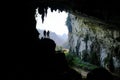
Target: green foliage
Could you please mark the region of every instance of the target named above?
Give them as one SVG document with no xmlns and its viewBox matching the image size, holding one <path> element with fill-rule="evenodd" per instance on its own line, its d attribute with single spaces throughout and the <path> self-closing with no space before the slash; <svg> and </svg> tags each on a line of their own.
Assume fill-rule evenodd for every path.
<svg viewBox="0 0 120 80">
<path fill-rule="evenodd" d="M 68 53 L 67 55 L 66 53 L 66 58 L 69 65 L 71 66 L 75 65 L 74 62 L 74 55 L 70 53 Z"/>
<path fill-rule="evenodd" d="M 92 70 L 96 68 L 97 68 L 97 66 L 89 63 L 83 62 L 80 64 L 78 65 L 83 69 L 88 70 Z"/>
<path fill-rule="evenodd" d="M 81 58 L 71 53 L 67 53 L 69 54 L 66 54 L 66 58 L 67 60 L 69 65 L 72 66 L 78 67 L 83 69 L 86 70 L 92 70 L 98 67 L 95 65 L 93 65 L 87 62 L 81 61 L 83 60 L 79 59 Z"/>
</svg>

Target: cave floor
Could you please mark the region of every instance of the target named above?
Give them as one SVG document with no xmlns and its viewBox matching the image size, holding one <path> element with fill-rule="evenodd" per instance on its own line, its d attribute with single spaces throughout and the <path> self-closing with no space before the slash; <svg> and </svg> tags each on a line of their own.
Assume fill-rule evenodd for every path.
<svg viewBox="0 0 120 80">
<path fill-rule="evenodd" d="M 74 67 L 72 67 L 73 69 L 82 75 L 82 78 L 86 78 L 87 74 L 89 71 L 86 71 L 80 68 Z"/>
</svg>

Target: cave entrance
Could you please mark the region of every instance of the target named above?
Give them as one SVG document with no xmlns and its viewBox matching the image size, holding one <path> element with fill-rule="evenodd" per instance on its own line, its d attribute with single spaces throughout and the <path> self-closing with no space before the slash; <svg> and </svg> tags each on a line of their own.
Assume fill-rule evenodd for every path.
<svg viewBox="0 0 120 80">
<path fill-rule="evenodd" d="M 119 35 L 119 32 L 115 31 L 114 32 L 108 29 L 107 28 L 108 24 L 106 24 L 98 19 L 94 18 L 95 17 L 87 16 L 87 15 L 76 12 L 70 13 L 68 16 L 68 13 L 64 12 L 55 11 L 51 12 L 49 8 L 47 16 L 45 15 L 44 19 L 40 15 L 36 12 L 37 13 L 36 18 L 37 22 L 36 27 L 38 31 L 40 34 L 39 38 L 43 37 L 43 30 L 49 30 L 50 32 L 50 36 L 56 43 L 57 44 L 55 36 L 57 34 L 59 34 L 59 31 L 66 32 L 67 35 L 68 33 L 67 29 L 68 30 L 69 28 L 69 47 L 68 45 L 68 41 L 65 41 L 67 42 L 63 44 L 66 45 L 67 43 L 67 47 L 68 53 L 66 53 L 66 58 L 68 62 L 69 65 L 78 70 L 78 72 L 81 71 L 79 68 L 83 70 L 85 70 L 85 72 L 83 72 L 83 76 L 85 76 L 86 78 L 87 72 L 101 66 L 104 67 L 109 70 L 111 69 L 111 70 L 114 69 L 115 59 L 113 65 L 113 58 L 112 54 L 113 54 L 111 50 L 112 50 L 112 46 L 110 45 L 114 45 L 114 38 L 117 37 L 117 32 Z M 60 14 L 62 13 L 66 13 L 67 16 L 62 19 L 60 18 L 64 17 Z M 60 42 L 60 45 L 65 38 L 65 35 L 63 40 L 62 38 L 62 41 L 58 40 L 58 45 Z M 58 50 L 63 50 L 61 46 L 57 46 Z M 52 31 L 54 35 L 53 38 L 52 37 Z M 63 27 L 64 25 L 66 29 L 61 28 Z M 111 57 L 109 57 L 109 54 L 111 54 Z M 42 24 L 42 21 L 43 19 L 44 21 Z M 63 25 L 61 25 L 62 23 L 60 22 L 63 22 Z M 67 22 L 66 23 L 66 18 L 67 18 Z M 66 27 L 65 23 L 66 24 L 68 25 Z M 108 51 L 111 52 L 111 53 L 108 53 Z M 106 28 L 103 27 L 107 26 L 106 27 Z M 58 14 L 53 14 L 56 13 Z M 112 36 L 115 35 L 114 37 Z M 66 28 L 68 27 L 68 29 Z M 65 29 L 66 31 L 64 31 Z M 108 66 L 109 63 L 109 67 Z M 110 69 L 108 68 L 110 67 Z M 49 14 L 50 13 L 52 14 Z M 55 18 L 57 19 L 54 19 Z M 42 18 L 42 20 L 41 19 Z"/>
<path fill-rule="evenodd" d="M 36 22 L 36 28 L 40 34 L 39 37 L 40 38 L 44 37 L 44 32 L 43 34 L 44 30 L 45 30 L 50 32 L 49 37 L 49 38 L 53 39 L 56 43 L 57 47 L 56 46 L 56 50 L 68 49 L 67 45 L 68 41 L 67 43 L 68 39 L 68 31 L 67 27 L 66 22 L 68 15 L 68 13 L 64 11 L 61 12 L 58 10 L 51 12 L 50 8 L 47 9 L 47 13 L 44 17 L 44 21 L 42 23 L 42 19 L 40 13 L 39 15 L 37 8 L 36 11 L 36 17 L 35 15 L 36 19 L 37 24 Z"/>
</svg>

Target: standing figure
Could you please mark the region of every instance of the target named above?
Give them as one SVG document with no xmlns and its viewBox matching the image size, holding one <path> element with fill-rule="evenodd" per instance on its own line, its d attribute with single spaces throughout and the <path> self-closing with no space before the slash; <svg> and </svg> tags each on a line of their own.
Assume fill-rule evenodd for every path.
<svg viewBox="0 0 120 80">
<path fill-rule="evenodd" d="M 50 31 L 48 29 L 47 34 L 48 39 L 49 37 Z"/>
<path fill-rule="evenodd" d="M 46 38 L 46 30 L 43 31 L 44 38 Z"/>
</svg>

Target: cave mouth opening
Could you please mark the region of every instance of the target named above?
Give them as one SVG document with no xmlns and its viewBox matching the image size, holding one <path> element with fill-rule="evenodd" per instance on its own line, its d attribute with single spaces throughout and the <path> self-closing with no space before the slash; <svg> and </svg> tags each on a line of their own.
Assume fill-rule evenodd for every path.
<svg viewBox="0 0 120 80">
<path fill-rule="evenodd" d="M 38 9 L 36 9 L 36 16 L 35 14 L 36 22 L 36 28 L 39 33 L 39 38 L 42 39 L 40 38 L 45 37 L 43 32 L 44 32 L 45 29 L 47 33 L 48 30 L 50 32 L 49 37 L 49 38 L 53 39 L 56 43 L 57 47 L 56 48 L 57 50 L 66 49 L 66 48 L 69 49 L 65 46 L 67 46 L 68 40 L 68 29 L 66 23 L 68 15 L 68 12 L 64 11 L 61 12 L 58 10 L 51 11 L 49 7 L 47 10 L 47 14 L 44 16 L 44 21 L 42 21 L 42 16 L 38 13 Z"/>
<path fill-rule="evenodd" d="M 99 57 L 98 58 L 94 56 L 97 56 L 95 51 L 95 53 L 93 49 L 91 49 L 92 50 L 92 52 L 90 52 L 90 54 L 88 55 L 88 52 L 87 49 L 88 49 L 88 40 L 87 40 L 87 35 L 85 35 L 83 33 L 87 32 L 87 30 L 85 31 L 86 28 L 86 25 L 88 25 L 91 29 L 93 33 L 96 33 L 96 34 L 93 34 L 91 35 L 92 37 L 89 39 L 94 40 L 94 37 L 96 39 L 96 36 L 93 35 L 97 35 L 98 32 L 102 33 L 100 35 L 104 35 L 104 36 L 101 36 L 97 38 L 103 39 L 102 41 L 107 43 L 106 40 L 107 38 L 105 39 L 101 37 L 104 37 L 105 36 L 106 38 L 109 33 L 109 32 L 107 32 L 107 30 L 106 31 L 101 28 L 101 29 L 98 28 L 100 26 L 101 27 L 102 25 L 107 26 L 101 22 L 100 21 L 97 21 L 97 19 L 92 17 L 88 17 L 86 15 L 82 15 L 82 17 L 79 18 L 85 18 L 83 20 L 80 21 L 84 21 L 85 24 L 81 26 L 83 27 L 83 33 L 81 33 L 81 36 L 83 36 L 84 35 L 85 37 L 84 37 L 84 40 L 82 40 L 82 39 L 78 38 L 78 40 L 76 38 L 74 39 L 74 38 L 71 38 L 69 37 L 69 39 L 71 39 L 71 42 L 73 42 L 71 45 L 71 46 L 73 46 L 73 47 L 70 47 L 70 45 L 69 46 L 68 50 L 71 50 L 69 51 L 70 55 L 67 55 L 66 58 L 70 58 L 70 60 L 68 59 L 68 62 L 69 64 L 76 65 L 76 66 L 79 66 L 84 69 L 85 68 L 86 70 L 91 70 L 95 68 L 98 67 L 98 66 L 95 65 L 89 64 L 89 62 L 94 64 L 98 64 L 99 66 L 102 66 L 100 65 L 100 59 L 101 59 L 102 62 L 103 62 L 100 56 L 98 55 Z M 50 28 L 52 23 L 50 21 L 53 21 L 53 23 L 56 23 L 58 25 L 52 26 L 53 27 L 53 29 L 57 29 L 55 31 L 58 30 L 59 31 L 62 30 L 62 32 L 67 32 L 67 31 L 63 31 L 63 30 L 65 30 L 65 29 L 61 29 L 62 26 L 60 26 L 61 23 L 60 22 L 62 22 L 63 20 L 60 20 L 60 18 L 57 18 L 56 20 L 52 20 L 54 17 L 56 18 L 55 15 L 53 15 L 53 17 L 52 16 L 50 16 L 52 18 L 48 21 L 46 19 L 48 19 L 49 16 L 49 12 L 47 13 L 47 15 L 45 15 L 45 17 L 44 17 L 44 22 L 42 23 L 41 17 L 42 18 L 40 14 L 36 15 L 36 21 L 37 21 L 36 27 L 39 33 L 41 34 L 39 36 L 41 38 L 43 36 L 43 31 L 42 32 L 39 32 L 40 30 L 50 30 Z M 71 28 L 71 25 L 68 24 L 69 26 L 68 26 L 69 27 L 69 32 L 75 32 L 75 31 L 78 32 L 78 28 L 77 27 L 73 29 Z M 45 27 L 45 26 L 43 26 L 43 24 L 45 24 L 46 22 L 50 22 L 50 25 Z M 75 50 L 79 52 L 80 56 L 76 56 L 74 57 L 74 54 L 76 54 L 77 52 L 75 52 Z M 101 51 L 99 53 L 103 57 L 101 54 L 101 53 L 103 50 L 106 50 L 107 51 L 106 49 L 103 48 L 101 48 Z M 97 45 L 97 46 L 100 46 L 97 44 L 96 45 L 94 43 L 91 42 L 90 44 L 93 44 L 93 46 L 96 46 Z M 80 48 L 82 51 L 80 53 L 79 48 L 81 44 L 81 48 Z M 77 19 L 77 17 L 75 17 L 73 19 L 71 18 L 72 21 L 74 19 L 74 20 Z M 57 15 L 58 17 L 63 17 L 61 15 Z M 77 45 L 74 45 L 74 42 L 78 42 L 76 43 Z M 55 11 L 51 12 L 52 14 L 54 14 Z M 40 19 L 39 20 L 40 20 L 40 22 L 38 21 L 38 16 Z M 63 13 L 61 12 L 59 13 L 58 11 L 57 12 L 58 14 Z M 105 35 L 103 32 L 107 32 Z M 58 41 L 58 43 L 61 43 L 61 41 Z M 68 47 L 68 41 L 67 41 L 67 47 Z M 62 47 L 58 47 L 60 50 Z M 71 61 L 71 59 L 73 59 L 74 58 L 74 60 L 73 61 Z M 38 23 L 41 23 L 42 25 L 40 25 Z M 84 55 L 81 55 L 82 52 Z M 108 63 L 107 63 L 108 64 L 110 61 L 107 61 Z M 50 34 L 50 38 L 51 38 L 51 34 Z M 69 40 L 69 44 L 70 44 L 70 40 Z M 80 33 L 78 37 L 80 36 Z M 108 40 L 109 40 L 109 37 L 108 37 Z M 84 46 L 84 49 L 83 49 L 83 46 Z M 95 50 L 96 50 L 96 47 L 95 47 Z M 82 56 L 82 59 L 81 59 L 81 56 Z M 107 58 L 104 58 L 104 59 L 107 59 Z M 71 24 L 71 22 L 69 22 Z M 67 28 L 67 26 L 65 28 Z M 78 45 L 77 43 L 79 43 Z M 107 54 L 106 52 L 105 54 Z M 86 56 L 88 56 L 87 58 Z M 97 62 L 96 60 L 98 60 Z M 72 62 L 74 62 L 73 64 Z M 65 23 L 65 20 L 64 23 Z M 86 24 L 89 23 L 89 24 Z M 55 40 L 55 39 L 52 39 Z M 77 14 L 75 13 L 75 14 Z M 86 20 L 86 19 L 88 19 Z M 89 21 L 87 22 L 87 21 Z M 95 21 L 93 22 L 93 21 Z M 97 25 L 97 24 L 99 24 Z M 92 26 L 94 26 L 92 27 Z M 84 28 L 85 27 L 85 29 Z M 95 27 L 97 27 L 95 28 Z M 47 28 L 49 28 L 47 29 Z M 100 30 L 102 30 L 100 31 Z M 99 34 L 98 35 L 99 36 Z M 97 43 L 95 42 L 95 43 Z M 82 45 L 83 44 L 83 46 Z M 101 44 L 101 45 L 103 45 Z M 91 56 L 93 56 L 91 57 Z M 83 59 L 85 59 L 83 60 Z M 106 65 L 105 66 L 106 67 Z M 49 10 L 49 9 L 48 9 Z M 68 13 L 67 13 L 68 14 Z M 86 17 L 87 17 L 87 18 Z M 85 21 L 84 20 L 85 20 Z M 76 23 L 75 23 L 76 24 Z M 83 24 L 83 23 L 82 23 Z M 49 27 L 50 26 L 50 27 Z M 60 27 L 59 27 L 60 26 Z M 75 26 L 74 26 L 75 27 Z M 45 28 L 46 28 L 46 29 Z M 67 29 L 68 30 L 68 29 Z M 52 31 L 51 31 L 52 32 Z M 90 32 L 91 33 L 91 32 Z M 83 35 L 82 34 L 83 34 Z M 76 36 L 75 36 L 76 37 Z M 93 38 L 93 39 L 92 38 Z M 76 39 L 76 40 L 75 39 Z M 97 41 L 97 40 L 96 40 Z M 57 43 L 57 42 L 56 42 Z M 83 49 L 83 50 L 82 49 Z M 98 49 L 99 50 L 99 49 Z M 98 54 L 98 53 L 97 53 Z M 90 54 L 91 54 L 91 55 Z M 90 55 L 90 56 L 89 55 Z M 100 58 L 99 57 L 100 57 Z M 88 61 L 88 62 L 87 61 Z M 113 64 L 112 64 L 113 65 Z M 111 67 L 111 66 L 110 67 Z"/>
</svg>

